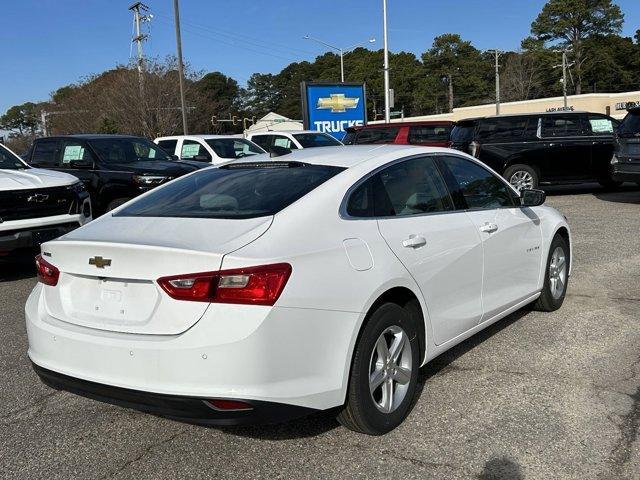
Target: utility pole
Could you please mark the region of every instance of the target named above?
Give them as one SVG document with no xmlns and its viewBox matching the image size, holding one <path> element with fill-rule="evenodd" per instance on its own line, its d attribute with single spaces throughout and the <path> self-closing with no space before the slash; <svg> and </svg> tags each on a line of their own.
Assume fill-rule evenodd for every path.
<svg viewBox="0 0 640 480">
<path fill-rule="evenodd" d="M 389 71 L 388 39 L 387 18 L 387 0 L 383 0 L 383 26 L 384 48 L 384 73 L 385 107 L 385 123 L 390 123 L 390 98 Z"/>
<path fill-rule="evenodd" d="M 186 110 L 185 94 L 184 89 L 184 72 L 180 26 L 179 9 L 179 0 L 174 0 L 174 6 L 175 26 L 177 49 L 177 55 L 179 79 L 181 101 L 181 105 L 183 128 L 183 134 L 187 136 L 188 132 Z"/>
<path fill-rule="evenodd" d="M 141 2 L 136 2 L 129 7 L 129 10 L 133 12 L 134 16 L 135 28 L 136 36 L 131 40 L 137 43 L 137 55 L 138 59 L 137 64 L 140 77 L 141 79 L 144 67 L 143 51 L 142 42 L 148 37 L 146 34 L 142 34 L 140 26 L 141 22 L 150 20 L 152 16 L 141 15 L 141 11 L 146 12 L 149 10 L 147 6 Z"/>
<path fill-rule="evenodd" d="M 562 59 L 563 81 L 563 90 L 564 102 L 564 106 L 565 110 L 568 106 L 567 93 L 567 59 L 566 50 L 562 50 Z"/>
<path fill-rule="evenodd" d="M 495 87 L 496 109 L 496 115 L 500 115 L 500 85 L 499 62 L 499 57 L 501 52 L 497 49 L 494 50 L 495 56 Z"/>
<path fill-rule="evenodd" d="M 452 74 L 448 72 L 448 99 L 449 113 L 453 113 L 454 103 L 453 96 L 454 92 L 453 91 L 453 87 Z"/>
</svg>

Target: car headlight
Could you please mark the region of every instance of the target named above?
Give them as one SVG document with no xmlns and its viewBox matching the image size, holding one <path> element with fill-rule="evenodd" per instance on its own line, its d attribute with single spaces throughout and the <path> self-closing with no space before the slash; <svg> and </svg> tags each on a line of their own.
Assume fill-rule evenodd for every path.
<svg viewBox="0 0 640 480">
<path fill-rule="evenodd" d="M 618 157 L 614 154 L 612 157 L 612 158 L 610 162 L 612 165 L 615 164 L 619 163 L 619 161 Z"/>
<path fill-rule="evenodd" d="M 75 193 L 82 193 L 86 191 L 85 185 L 80 181 L 68 186 L 67 189 Z"/>
<path fill-rule="evenodd" d="M 160 176 L 138 175 L 133 175 L 133 182 L 140 186 L 155 186 L 159 185 L 164 182 L 169 178 L 165 176 Z"/>
</svg>

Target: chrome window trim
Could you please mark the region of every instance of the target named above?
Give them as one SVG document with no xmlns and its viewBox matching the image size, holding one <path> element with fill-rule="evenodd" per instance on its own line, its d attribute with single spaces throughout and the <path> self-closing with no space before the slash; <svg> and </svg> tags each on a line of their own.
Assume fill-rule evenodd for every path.
<svg viewBox="0 0 640 480">
<path fill-rule="evenodd" d="M 453 204 L 454 209 L 438 212 L 430 212 L 399 216 L 370 216 L 365 217 L 348 215 L 347 206 L 351 196 L 358 187 L 375 175 L 381 171 L 393 165 L 418 158 L 446 156 L 455 157 L 472 162 L 479 166 L 495 177 L 502 181 L 515 196 L 515 198 L 520 199 L 520 194 L 500 175 L 496 174 L 475 158 L 465 156 L 455 153 L 448 153 L 450 152 L 427 153 L 419 154 L 394 160 L 376 168 L 355 182 L 347 191 L 343 197 L 339 209 L 339 215 L 342 220 L 371 220 L 394 219 L 402 219 L 438 215 L 502 209 L 525 208 L 520 205 L 508 206 L 503 206 L 492 208 L 478 208 L 456 209 L 456 208 L 445 180 L 445 186 Z"/>
</svg>

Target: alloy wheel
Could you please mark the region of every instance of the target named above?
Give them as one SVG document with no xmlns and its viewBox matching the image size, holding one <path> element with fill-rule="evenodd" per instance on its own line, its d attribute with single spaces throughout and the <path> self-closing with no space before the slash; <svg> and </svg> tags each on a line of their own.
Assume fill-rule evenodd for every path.
<svg viewBox="0 0 640 480">
<path fill-rule="evenodd" d="M 523 170 L 519 170 L 514 172 L 509 179 L 509 183 L 515 188 L 519 191 L 527 189 L 532 189 L 534 186 L 534 181 L 533 176 L 528 172 Z"/>
<path fill-rule="evenodd" d="M 369 385 L 371 396 L 376 407 L 383 413 L 390 413 L 397 409 L 403 401 L 408 391 L 413 367 L 411 345 L 408 336 L 404 330 L 397 326 L 390 326 L 379 336 L 371 355 L 369 373 Z"/>
<path fill-rule="evenodd" d="M 566 282 L 567 272 L 566 259 L 564 251 L 561 247 L 557 246 L 553 251 L 549 268 L 549 281 L 551 293 L 554 299 L 559 299 L 564 292 Z"/>
</svg>

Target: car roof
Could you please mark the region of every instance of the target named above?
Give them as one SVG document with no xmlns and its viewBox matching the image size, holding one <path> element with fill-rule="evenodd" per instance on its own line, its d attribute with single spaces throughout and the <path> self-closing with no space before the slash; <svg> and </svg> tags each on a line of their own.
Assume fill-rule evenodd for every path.
<svg viewBox="0 0 640 480">
<path fill-rule="evenodd" d="M 425 153 L 450 153 L 449 149 L 434 147 L 421 147 L 410 145 L 386 144 L 367 145 L 337 146 L 320 147 L 294 150 L 288 154 L 270 158 L 267 153 L 244 158 L 230 162 L 234 164 L 241 163 L 251 163 L 268 161 L 289 162 L 298 162 L 316 165 L 323 165 L 349 168 L 369 160 L 385 155 L 393 156 L 394 154 L 398 156 Z"/>
<path fill-rule="evenodd" d="M 458 120 L 453 123 L 469 122 L 482 120 L 493 119 L 505 118 L 518 117 L 532 117 L 547 116 L 573 114 L 584 114 L 591 113 L 595 114 L 606 115 L 599 112 L 575 111 L 556 111 L 552 112 L 523 113 L 518 113 L 495 115 L 486 116 L 478 117 L 472 117 Z"/>
<path fill-rule="evenodd" d="M 56 135 L 41 137 L 35 140 L 48 139 L 71 138 L 75 138 L 87 140 L 98 139 L 102 139 L 115 138 L 113 139 L 122 138 L 139 139 L 143 137 L 133 135 L 111 134 L 70 134 L 68 135 Z"/>
<path fill-rule="evenodd" d="M 454 122 L 450 120 L 430 120 L 428 121 L 408 121 L 385 123 L 379 123 L 363 125 L 355 126 L 350 128 L 357 130 L 373 128 L 390 128 L 408 126 L 428 126 L 435 125 L 448 126 L 452 126 Z"/>
<path fill-rule="evenodd" d="M 193 138 L 196 139 L 208 140 L 211 139 L 230 139 L 228 138 L 238 139 L 242 138 L 241 134 L 228 134 L 224 135 L 208 134 L 195 134 L 191 135 L 173 135 L 158 137 L 154 140 L 166 140 L 189 139 Z"/>
<path fill-rule="evenodd" d="M 285 134 L 293 134 L 310 133 L 314 134 L 323 133 L 316 130 L 273 130 L 269 131 L 262 131 L 253 133 L 249 133 L 250 136 L 262 135 Z"/>
</svg>

